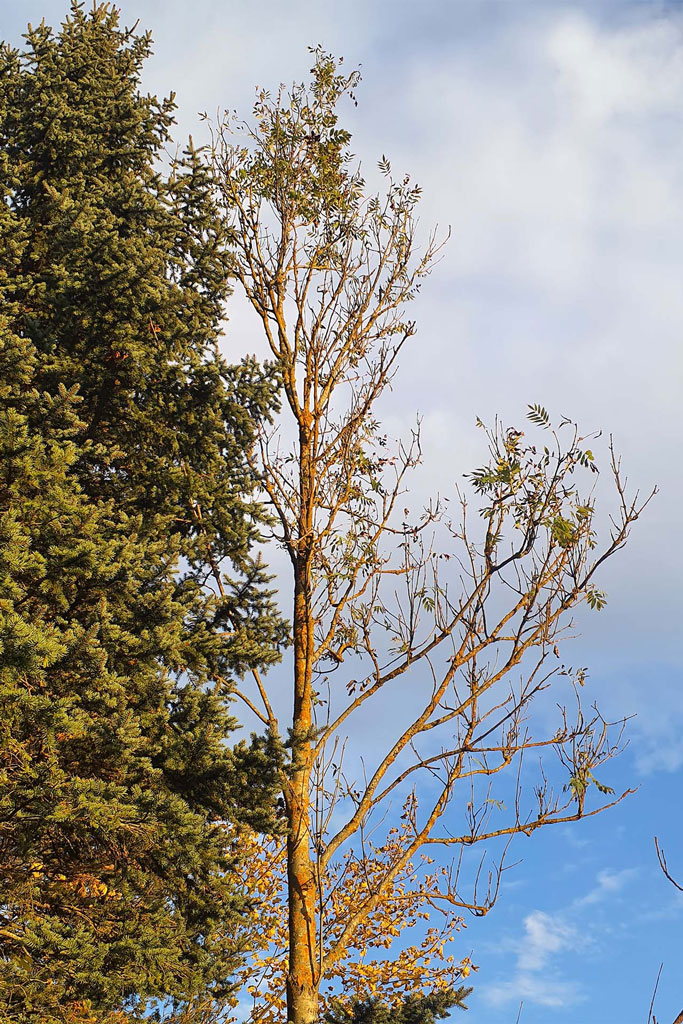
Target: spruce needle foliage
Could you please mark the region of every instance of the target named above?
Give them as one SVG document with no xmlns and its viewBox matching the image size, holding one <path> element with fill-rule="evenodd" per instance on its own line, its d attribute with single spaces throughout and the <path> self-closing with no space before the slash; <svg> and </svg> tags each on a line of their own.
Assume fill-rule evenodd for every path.
<svg viewBox="0 0 683 1024">
<path fill-rule="evenodd" d="M 251 361 L 231 368 L 219 353 L 220 322 L 230 283 L 225 231 L 214 207 L 211 175 L 191 144 L 180 157 L 167 158 L 174 102 L 140 94 L 139 79 L 151 37 L 120 28 L 114 8 L 76 4 L 60 30 L 29 27 L 24 50 L 0 48 L 0 252 L 0 777 L 0 1018 L 23 1023 L 110 1019 L 119 1010 L 138 1020 L 156 1005 L 181 1009 L 200 999 L 221 1006 L 239 955 L 234 936 L 245 907 L 235 876 L 240 821 L 268 831 L 278 748 L 268 740 L 228 747 L 234 723 L 226 706 L 235 675 L 275 659 L 282 634 L 263 565 L 250 554 L 262 521 L 246 457 L 258 419 L 269 416 L 276 384 Z"/>
<path fill-rule="evenodd" d="M 366 999 L 352 999 L 348 1007 L 341 1003 L 334 1004 L 324 1017 L 325 1024 L 432 1024 L 449 1016 L 449 1010 L 457 1008 L 467 1010 L 465 1000 L 473 989 L 460 986 L 456 989 L 451 989 L 426 995 L 410 995 L 397 1007 L 384 1005 L 378 997 L 370 997 Z"/>
</svg>

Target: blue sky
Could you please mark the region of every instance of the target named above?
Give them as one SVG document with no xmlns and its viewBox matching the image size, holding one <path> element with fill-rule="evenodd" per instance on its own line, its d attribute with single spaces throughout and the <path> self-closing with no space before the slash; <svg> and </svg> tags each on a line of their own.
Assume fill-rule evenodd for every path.
<svg viewBox="0 0 683 1024">
<path fill-rule="evenodd" d="M 227 107 L 249 112 L 255 87 L 304 77 L 311 61 L 305 47 L 320 43 L 364 71 L 358 109 L 348 112 L 354 149 L 370 174 L 382 153 L 424 188 L 422 224 L 451 225 L 452 239 L 414 309 L 420 330 L 383 412 L 390 433 L 409 427 L 408 409 L 423 414 L 425 463 L 415 484 L 416 496 L 447 487 L 483 457 L 474 417 L 520 423 L 530 401 L 612 433 L 631 482 L 646 490 L 657 482 L 661 491 L 623 551 L 601 578 L 610 600 L 604 613 L 581 616 L 571 659 L 589 666 L 592 691 L 608 714 L 633 714 L 629 748 L 609 775 L 613 787 L 640 786 L 636 795 L 607 815 L 518 841 L 498 905 L 485 920 L 471 920 L 461 942 L 480 967 L 467 1019 L 472 1024 L 514 1024 L 522 1001 L 521 1024 L 637 1024 L 645 1022 L 659 963 L 664 962 L 655 1015 L 664 1024 L 683 1008 L 683 898 L 663 880 L 654 856 L 653 835 L 660 835 L 672 868 L 683 878 L 683 681 L 681 676 L 682 548 L 680 541 L 683 347 L 683 3 L 516 0 L 318 2 L 123 0 L 123 19 L 153 29 L 156 52 L 144 79 L 150 91 L 178 93 L 180 130 L 201 137 L 196 113 Z M 0 0 L 2 37 L 17 41 L 27 20 L 58 22 L 68 7 L 63 0 Z M 245 310 L 233 304 L 227 348 L 235 357 L 258 346 Z"/>
</svg>

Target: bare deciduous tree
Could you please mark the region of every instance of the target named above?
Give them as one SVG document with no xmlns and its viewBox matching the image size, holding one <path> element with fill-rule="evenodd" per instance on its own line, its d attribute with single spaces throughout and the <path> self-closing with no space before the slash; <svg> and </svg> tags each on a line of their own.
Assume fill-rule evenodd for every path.
<svg viewBox="0 0 683 1024">
<path fill-rule="evenodd" d="M 616 457 L 610 454 L 617 504 L 608 538 L 598 544 L 591 487 L 584 496 L 578 481 L 593 482 L 594 458 L 575 426 L 565 419 L 555 430 L 542 407 L 530 409 L 535 441 L 498 423 L 486 432 L 490 458 L 468 481 L 479 507 L 472 517 L 467 497 L 459 493 L 453 517 L 446 501 L 435 500 L 415 518 L 405 506 L 406 476 L 422 458 L 418 427 L 406 443 L 393 444 L 376 421 L 378 401 L 391 384 L 401 350 L 416 331 L 405 310 L 441 248 L 434 236 L 418 252 L 415 213 L 420 191 L 406 178 L 396 182 L 385 159 L 378 165 L 388 184 L 383 197 L 367 196 L 360 172 L 352 168 L 348 133 L 338 125 L 336 104 L 357 85 L 358 74 L 343 75 L 337 61 L 317 50 L 311 85 L 259 96 L 252 126 L 225 120 L 213 143 L 234 240 L 234 272 L 263 329 L 282 382 L 282 421 L 263 431 L 251 456 L 278 526 L 274 534 L 289 556 L 293 581 L 291 633 L 293 666 L 289 764 L 283 772 L 287 937 L 277 956 L 286 957 L 286 1005 L 292 1024 L 311 1024 L 318 1018 L 320 986 L 363 941 L 372 920 L 384 928 L 403 900 L 446 909 L 451 930 L 464 910 L 485 913 L 497 896 L 501 869 L 477 874 L 469 893 L 463 889 L 462 852 L 471 846 L 594 814 L 621 800 L 594 775 L 619 747 L 623 722 L 613 731 L 596 710 L 585 716 L 578 701 L 584 674 L 573 674 L 578 714 L 562 712 L 557 729 L 537 738 L 527 721 L 531 702 L 560 675 L 572 675 L 561 663 L 558 644 L 570 625 L 570 610 L 583 600 L 599 610 L 605 599 L 594 583 L 597 567 L 622 547 L 644 504 L 626 495 Z M 357 779 L 343 766 L 345 736 L 374 700 L 393 695 L 393 719 L 410 712 L 384 750 L 367 749 Z M 524 753 L 553 753 L 562 778 L 557 789 L 543 766 L 528 804 L 521 769 Z M 264 679 L 254 676 L 256 690 L 242 696 L 275 736 L 283 733 Z M 414 859 L 442 847 L 456 853 L 420 893 Z M 518 784 L 511 808 L 502 807 L 490 788 L 497 774 L 516 767 Z M 272 996 L 255 1010 L 255 1018 L 271 1018 L 279 1004 Z M 369 838 L 388 816 L 385 839 Z M 468 974 L 467 959 L 453 969 L 453 978 Z M 589 788 L 603 797 L 589 807 Z"/>
</svg>

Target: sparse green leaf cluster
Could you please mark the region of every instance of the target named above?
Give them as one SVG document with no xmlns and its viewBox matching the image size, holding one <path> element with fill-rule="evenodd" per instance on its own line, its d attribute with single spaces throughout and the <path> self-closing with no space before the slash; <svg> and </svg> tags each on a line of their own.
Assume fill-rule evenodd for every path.
<svg viewBox="0 0 683 1024">
<path fill-rule="evenodd" d="M 486 555 L 494 564 L 503 542 L 513 543 L 511 535 L 504 535 L 503 526 L 522 534 L 524 540 L 521 547 L 515 542 L 518 552 L 530 551 L 541 533 L 545 532 L 549 545 L 568 550 L 591 549 L 595 546 L 593 524 L 593 506 L 590 490 L 587 497 L 583 497 L 573 476 L 577 467 L 597 472 L 592 451 L 584 447 L 584 438 L 579 435 L 575 425 L 565 417 L 554 430 L 546 409 L 539 405 L 531 405 L 527 417 L 534 425 L 550 432 L 552 440 L 542 445 L 526 441 L 524 432 L 511 428 L 504 430 L 498 422 L 488 433 L 490 461 L 469 475 L 475 491 L 486 500 L 480 514 L 489 522 L 485 548 Z M 600 609 L 606 602 L 605 595 L 591 587 L 587 589 L 586 598 L 591 607 Z M 478 426 L 487 429 L 479 419 Z"/>
</svg>

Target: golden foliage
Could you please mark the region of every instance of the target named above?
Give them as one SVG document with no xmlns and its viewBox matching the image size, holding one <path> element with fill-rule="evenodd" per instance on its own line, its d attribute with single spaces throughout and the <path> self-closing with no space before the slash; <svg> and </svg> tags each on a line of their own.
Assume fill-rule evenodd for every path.
<svg viewBox="0 0 683 1024">
<path fill-rule="evenodd" d="M 380 994 L 389 1005 L 397 1005 L 407 994 L 445 990 L 476 969 L 469 957 L 460 958 L 447 950 L 465 924 L 460 915 L 439 905 L 434 894 L 443 889 L 448 869 L 435 866 L 432 858 L 422 854 L 416 863 L 409 860 L 356 930 L 354 936 L 332 963 L 326 955 L 340 935 L 352 909 L 372 899 L 384 888 L 386 876 L 411 840 L 411 823 L 407 819 L 389 830 L 386 842 L 379 847 L 367 840 L 360 855 L 349 849 L 319 879 L 319 937 L 325 962 L 324 981 L 320 993 L 320 1013 L 324 1013 L 333 998 Z M 245 834 L 244 884 L 252 899 L 247 943 L 250 951 L 239 981 L 252 1000 L 250 1023 L 275 1024 L 283 1020 L 286 1009 L 286 984 L 288 944 L 286 844 L 281 840 L 266 839 L 252 832 Z M 396 946 L 390 959 L 382 953 Z"/>
</svg>

